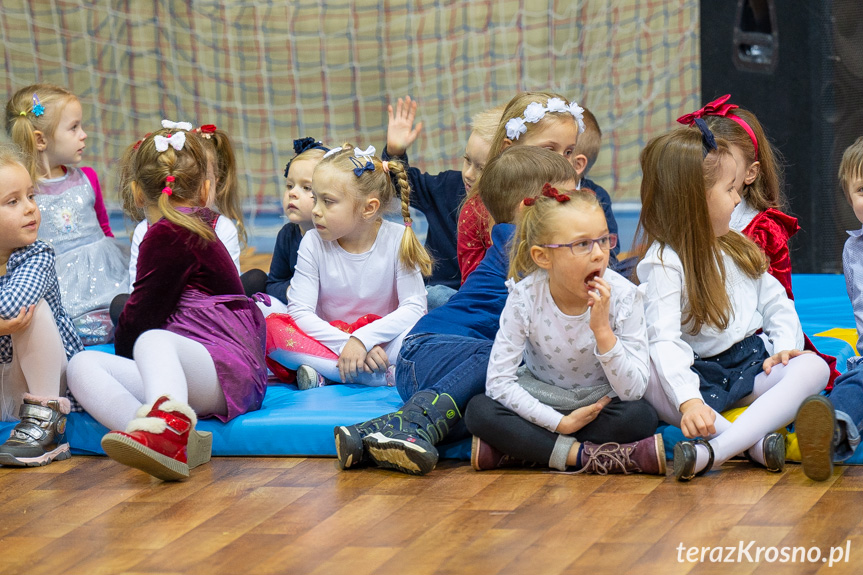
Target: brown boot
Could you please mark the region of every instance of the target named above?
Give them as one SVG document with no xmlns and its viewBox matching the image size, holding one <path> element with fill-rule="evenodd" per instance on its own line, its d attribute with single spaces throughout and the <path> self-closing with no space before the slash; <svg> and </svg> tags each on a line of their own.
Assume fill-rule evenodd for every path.
<svg viewBox="0 0 863 575">
<path fill-rule="evenodd" d="M 579 473 L 589 473 L 601 475 L 639 473 L 662 475 L 666 475 L 666 463 L 664 445 L 661 434 L 657 434 L 633 443 L 606 443 L 599 445 L 587 442 L 582 442 L 582 467 Z"/>
</svg>

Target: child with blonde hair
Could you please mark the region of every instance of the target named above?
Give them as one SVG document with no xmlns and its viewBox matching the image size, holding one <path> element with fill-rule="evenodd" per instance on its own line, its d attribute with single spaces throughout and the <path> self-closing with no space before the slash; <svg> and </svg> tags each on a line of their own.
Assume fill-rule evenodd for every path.
<svg viewBox="0 0 863 575">
<path fill-rule="evenodd" d="M 69 365 L 69 386 L 83 407 L 99 422 L 113 430 L 102 438 L 102 447 L 111 458 L 167 481 L 188 477 L 190 468 L 209 461 L 213 436 L 195 430 L 198 415 L 227 421 L 261 406 L 267 381 L 264 353 L 265 326 L 262 314 L 245 294 L 230 256 L 213 231 L 217 214 L 205 207 L 213 190 L 208 173 L 208 155 L 201 139 L 179 128 L 164 128 L 145 138 L 129 159 L 130 191 L 152 224 L 140 244 L 136 287 L 119 318 L 115 341 L 116 355 L 94 351 L 81 352 Z"/>
<path fill-rule="evenodd" d="M 751 240 L 730 228 L 732 213 L 739 202 L 736 163 L 725 140 L 715 139 L 703 119 L 695 119 L 696 128 L 677 130 L 650 140 L 641 155 L 643 179 L 641 187 L 642 210 L 640 223 L 646 251 L 636 270 L 642 283 L 650 341 L 651 377 L 646 396 L 663 421 L 679 426 L 688 440 L 674 446 L 674 473 L 679 481 L 688 481 L 742 452 L 770 471 L 781 471 L 785 464 L 785 437 L 773 431 L 790 423 L 806 396 L 823 390 L 830 374 L 826 363 L 815 354 L 802 351 L 803 335 L 797 314 L 782 285 L 768 272 L 765 255 Z M 737 419 L 730 423 L 720 413 L 731 407 L 749 406 Z"/>
<path fill-rule="evenodd" d="M 804 472 L 811 480 L 822 481 L 831 478 L 834 462 L 843 462 L 854 454 L 860 443 L 860 435 L 863 430 L 863 363 L 860 358 L 863 351 L 863 229 L 849 231 L 843 251 L 843 268 L 848 296 L 852 303 L 858 335 L 856 356 L 848 359 L 846 372 L 836 379 L 833 388 L 826 397 L 820 394 L 807 397 L 798 411 L 795 421 L 795 428 Z M 843 154 L 838 173 L 841 188 L 858 221 L 863 225 L 863 137 L 859 137 Z"/>
<path fill-rule="evenodd" d="M 67 360 L 84 348 L 68 315 L 63 308 L 54 265 L 55 259 L 52 247 L 37 238 L 41 217 L 35 198 L 34 186 L 25 164 L 25 158 L 12 146 L 0 144 L 0 273 L 0 410 L 0 421 L 11 421 L 17 415 L 20 419 L 6 442 L 0 446 L 0 465 L 21 467 L 40 466 L 70 457 L 70 448 L 65 436 L 66 418 L 72 407 L 69 399 L 64 396 Z"/>
<path fill-rule="evenodd" d="M 636 286 L 607 267 L 611 249 L 616 245 L 617 235 L 611 234 L 596 196 L 589 190 L 560 191 L 546 183 L 538 196 L 525 199 L 511 250 L 508 286 L 510 290 L 489 360 L 485 394 L 475 396 L 468 405 L 464 420 L 473 436 L 472 463 L 477 471 L 498 467 L 506 457 L 559 469 L 601 474 L 638 472 L 665 475 L 665 454 L 661 436 L 654 434 L 658 421 L 655 410 L 642 397 L 647 387 L 649 358 L 642 302 Z M 581 406 L 563 413 L 539 400 L 519 384 L 517 371 L 523 361 L 530 375 L 550 386 L 585 393 Z"/>
<path fill-rule="evenodd" d="M 268 331 L 284 332 L 292 337 L 275 336 L 275 343 L 283 347 L 268 350 L 268 357 L 290 370 L 297 370 L 297 384 L 300 389 L 323 386 L 328 382 L 359 383 L 366 385 L 392 385 L 392 365 L 398 355 L 403 337 L 426 311 L 426 294 L 422 278 L 431 272 L 431 260 L 411 228 L 412 220 L 408 209 L 411 193 L 406 172 L 401 163 L 382 161 L 376 157 L 374 147 L 362 150 L 346 144 L 327 153 L 314 170 L 312 184 L 315 201 L 312 216 L 315 229 L 306 233 L 301 242 L 286 315 L 274 314 L 267 317 Z M 396 194 L 393 179 L 399 187 L 404 226 L 383 219 L 382 214 Z"/>
<path fill-rule="evenodd" d="M 579 135 L 584 131 L 583 110 L 576 102 L 567 103 L 562 96 L 548 92 L 525 92 L 517 95 L 507 104 L 489 147 L 488 160 L 498 156 L 505 149 L 514 145 L 527 145 L 541 147 L 562 155 L 568 161 L 572 160 Z M 490 244 L 489 231 L 494 223 L 473 188 L 467 195 L 459 216 L 458 231 L 458 259 L 463 282 L 479 264 Z"/>
<path fill-rule="evenodd" d="M 447 301 L 462 283 L 461 272 L 458 265 L 456 240 L 459 212 L 465 197 L 477 182 L 488 160 L 488 151 L 503 112 L 503 105 L 473 115 L 471 129 L 465 148 L 461 171 L 449 170 L 434 175 L 420 172 L 417 168 L 406 167 L 412 191 L 411 206 L 425 214 L 429 226 L 425 245 L 433 260 L 433 271 L 428 280 L 429 309 L 434 309 Z M 404 101 L 399 97 L 394 111 L 392 105 L 388 106 L 389 121 L 387 135 L 387 144 L 382 154 L 383 160 L 396 159 L 408 165 L 407 149 L 418 137 L 422 129 L 422 123 L 414 124 L 418 103 L 407 96 Z"/>
<path fill-rule="evenodd" d="M 128 290 L 127 258 L 113 239 L 98 179 L 93 169 L 75 167 L 81 162 L 87 136 L 83 129 L 83 113 L 81 104 L 74 94 L 62 88 L 47 84 L 35 84 L 24 88 L 15 93 L 6 105 L 6 129 L 12 141 L 23 150 L 27 158 L 27 169 L 36 186 L 37 200 L 43 220 L 38 237 L 53 247 L 56 254 L 56 267 L 63 304 L 81 337 L 89 344 L 107 343 L 114 333 L 108 310 L 113 297 Z"/>
</svg>

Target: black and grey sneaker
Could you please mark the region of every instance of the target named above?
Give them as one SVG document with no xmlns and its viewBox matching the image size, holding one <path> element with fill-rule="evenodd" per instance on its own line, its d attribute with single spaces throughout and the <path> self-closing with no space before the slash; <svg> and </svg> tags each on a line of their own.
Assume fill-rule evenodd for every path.
<svg viewBox="0 0 863 575">
<path fill-rule="evenodd" d="M 70 448 L 65 436 L 66 416 L 69 412 L 69 401 L 64 398 L 37 398 L 26 394 L 19 411 L 20 421 L 14 428 L 9 438 L 0 448 L 0 465 L 20 467 L 33 467 L 46 465 L 55 460 L 65 460 L 71 456 Z"/>
<path fill-rule="evenodd" d="M 363 440 L 364 446 L 374 464 L 380 467 L 394 469 L 408 474 L 423 475 L 434 469 L 439 456 L 435 445 L 443 440 L 461 418 L 460 410 L 452 397 L 447 394 L 440 394 L 431 390 L 423 390 L 413 395 L 400 410 L 391 415 L 385 427 L 379 431 L 368 435 Z"/>
<path fill-rule="evenodd" d="M 339 467 L 345 469 L 368 463 L 370 458 L 364 448 L 363 438 L 384 428 L 392 414 L 385 415 L 354 425 L 334 427 L 334 438 Z"/>
</svg>

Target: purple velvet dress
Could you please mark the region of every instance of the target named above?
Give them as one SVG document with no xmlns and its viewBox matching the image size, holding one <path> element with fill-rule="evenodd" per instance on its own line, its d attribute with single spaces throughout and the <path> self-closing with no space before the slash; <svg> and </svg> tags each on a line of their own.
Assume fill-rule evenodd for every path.
<svg viewBox="0 0 863 575">
<path fill-rule="evenodd" d="M 116 354 L 131 358 L 134 344 L 140 334 L 150 329 L 164 329 L 202 343 L 213 359 L 228 409 L 228 414 L 199 414 L 199 417 L 214 417 L 227 421 L 246 412 L 260 409 L 266 388 L 267 375 L 264 357 L 266 334 L 263 316 L 254 303 L 245 296 L 235 266 L 223 244 L 217 240 L 207 242 L 182 227 L 163 219 L 150 227 L 140 245 L 135 287 L 120 317 L 115 336 Z M 205 208 L 188 210 L 210 226 L 215 220 L 217 214 Z"/>
</svg>

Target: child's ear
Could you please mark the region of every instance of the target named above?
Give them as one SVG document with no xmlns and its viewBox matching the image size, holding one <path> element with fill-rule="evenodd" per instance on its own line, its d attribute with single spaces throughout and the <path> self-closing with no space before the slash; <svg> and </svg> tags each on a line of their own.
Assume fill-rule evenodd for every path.
<svg viewBox="0 0 863 575">
<path fill-rule="evenodd" d="M 513 141 L 509 138 L 505 138 L 503 141 L 502 145 L 501 150 L 502 151 L 513 145 Z"/>
<path fill-rule="evenodd" d="M 373 197 L 367 199 L 363 207 L 362 212 L 362 217 L 365 219 L 369 219 L 375 216 L 378 212 L 380 208 L 381 204 L 380 199 Z"/>
<path fill-rule="evenodd" d="M 539 246 L 532 246 L 530 252 L 531 257 L 535 264 L 542 269 L 550 269 L 551 265 L 548 252 L 548 248 L 543 248 Z"/>
<path fill-rule="evenodd" d="M 44 135 L 42 131 L 36 130 L 32 133 L 34 134 L 34 138 L 36 142 L 36 148 L 39 152 L 43 152 L 47 147 L 47 139 Z"/>
<path fill-rule="evenodd" d="M 583 154 L 577 154 L 572 157 L 570 161 L 577 174 L 579 178 L 581 178 L 587 166 L 588 162 L 588 158 Z"/>
<path fill-rule="evenodd" d="M 744 183 L 747 185 L 751 185 L 755 180 L 758 176 L 760 172 L 760 162 L 755 160 L 748 168 L 744 178 Z"/>
</svg>

